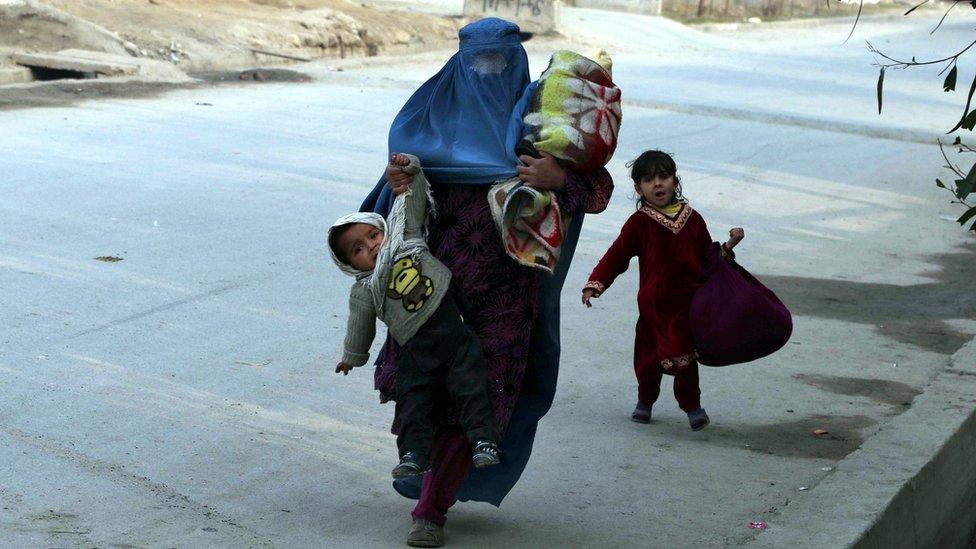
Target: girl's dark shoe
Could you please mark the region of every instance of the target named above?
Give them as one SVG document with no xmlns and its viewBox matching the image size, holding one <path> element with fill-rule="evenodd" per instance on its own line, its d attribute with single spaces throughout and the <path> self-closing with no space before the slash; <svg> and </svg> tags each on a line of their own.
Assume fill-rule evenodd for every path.
<svg viewBox="0 0 976 549">
<path fill-rule="evenodd" d="M 497 446 L 494 442 L 486 440 L 479 440 L 475 445 L 472 456 L 473 464 L 475 468 L 479 468 L 496 465 L 500 463 L 499 450 Z"/>
<path fill-rule="evenodd" d="M 632 421 L 644 424 L 650 423 L 651 419 L 651 414 L 652 406 L 638 403 L 633 412 L 631 418 Z"/>
<path fill-rule="evenodd" d="M 411 476 L 420 475 L 426 472 L 428 468 L 428 460 L 414 452 L 407 452 L 402 457 L 400 462 L 392 471 L 393 478 L 399 478 Z"/>
<path fill-rule="evenodd" d="M 703 408 L 698 408 L 700 409 L 687 413 L 692 431 L 698 431 L 704 429 L 710 422 L 707 414 Z"/>
</svg>

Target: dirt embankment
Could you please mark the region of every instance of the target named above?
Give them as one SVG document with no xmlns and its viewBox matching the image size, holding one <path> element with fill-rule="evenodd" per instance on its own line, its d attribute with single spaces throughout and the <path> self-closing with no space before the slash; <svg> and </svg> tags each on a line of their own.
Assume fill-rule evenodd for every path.
<svg viewBox="0 0 976 549">
<path fill-rule="evenodd" d="M 9 58 L 13 52 L 53 52 L 70 47 L 167 61 L 187 72 L 220 70 L 283 62 L 284 58 L 254 52 L 259 50 L 307 59 L 369 56 L 442 47 L 455 39 L 461 20 L 427 14 L 381 10 L 341 0 L 0 0 L 0 66 L 12 64 Z"/>
</svg>

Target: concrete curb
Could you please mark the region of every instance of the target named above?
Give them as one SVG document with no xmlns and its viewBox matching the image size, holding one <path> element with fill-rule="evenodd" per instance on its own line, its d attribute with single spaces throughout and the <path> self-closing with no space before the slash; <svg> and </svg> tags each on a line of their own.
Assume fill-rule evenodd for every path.
<svg viewBox="0 0 976 549">
<path fill-rule="evenodd" d="M 769 528 L 748 545 L 752 547 L 966 547 L 976 536 L 976 461 L 973 457 L 976 447 L 976 339 L 952 355 L 948 367 L 936 376 L 922 394 L 915 398 L 910 409 L 886 424 L 857 450 L 839 463 L 834 472 L 795 503 L 778 520 L 770 519 Z"/>
</svg>

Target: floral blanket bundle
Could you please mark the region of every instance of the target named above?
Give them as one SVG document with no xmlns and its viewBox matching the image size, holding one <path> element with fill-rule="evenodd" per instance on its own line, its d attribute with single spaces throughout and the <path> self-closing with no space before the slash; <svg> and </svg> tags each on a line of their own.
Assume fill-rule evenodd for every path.
<svg viewBox="0 0 976 549">
<path fill-rule="evenodd" d="M 522 141 L 530 141 L 537 151 L 550 154 L 580 174 L 605 166 L 615 151 L 621 118 L 621 92 L 613 83 L 610 70 L 612 65 L 610 58 L 602 50 L 595 56 L 600 62 L 571 51 L 561 50 L 553 54 L 548 67 L 542 74 L 534 90 L 523 119 Z"/>
<path fill-rule="evenodd" d="M 574 52 L 563 50 L 554 53 L 547 68 L 529 91 L 530 96 L 522 120 L 522 137 L 516 153 L 539 157 L 541 152 L 551 154 L 564 166 L 581 174 L 605 166 L 615 151 L 621 116 L 620 90 L 613 84 L 611 76 L 612 60 L 602 50 L 595 55 L 596 61 Z M 561 213 L 555 193 L 529 188 L 516 178 L 495 184 L 489 192 L 489 203 L 508 255 L 521 264 L 541 269 L 551 274 L 558 259 L 569 217 Z"/>
<path fill-rule="evenodd" d="M 568 216 L 563 216 L 553 193 L 548 191 L 540 191 L 527 186 L 519 179 L 514 178 L 492 186 L 489 192 L 489 203 L 496 226 L 501 230 L 502 243 L 507 254 L 520 264 L 541 269 L 552 275 L 559 256 L 564 237 L 564 229 L 570 220 Z"/>
</svg>

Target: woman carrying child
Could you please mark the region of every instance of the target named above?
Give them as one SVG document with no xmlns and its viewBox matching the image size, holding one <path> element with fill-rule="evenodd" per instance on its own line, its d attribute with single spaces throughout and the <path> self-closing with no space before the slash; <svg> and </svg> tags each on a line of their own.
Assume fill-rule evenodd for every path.
<svg viewBox="0 0 976 549">
<path fill-rule="evenodd" d="M 656 150 L 643 152 L 632 164 L 631 176 L 639 199 L 637 211 L 625 222 L 620 234 L 592 272 L 582 291 L 582 302 L 590 308 L 592 298 L 600 297 L 620 274 L 627 270 L 631 259 L 636 256 L 639 260 L 638 320 L 636 329 L 634 364 L 638 387 L 637 404 L 631 416 L 634 422 L 650 423 L 652 407 L 659 395 L 662 376 L 666 374 L 674 376 L 673 390 L 679 406 L 688 416 L 691 428 L 697 431 L 709 425 L 708 415 L 701 406 L 697 355 L 689 324 L 689 311 L 695 291 L 702 283 L 708 249 L 712 242 L 704 220 L 683 197 L 675 162 L 670 155 Z M 745 235 L 741 227 L 730 230 L 730 240 L 722 246 L 722 257 L 734 257 L 732 250 Z"/>
<path fill-rule="evenodd" d="M 527 55 L 521 45 L 518 26 L 491 17 L 471 24 L 460 30 L 460 50 L 441 71 L 419 88 L 403 107 L 390 127 L 389 150 L 410 153 L 422 159 L 436 206 L 436 215 L 429 220 L 428 243 L 431 253 L 448 268 L 463 300 L 463 318 L 480 340 L 488 366 L 488 390 L 501 440 L 502 464 L 469 474 L 472 464 L 468 442 L 447 416 L 438 418 L 431 456 L 431 469 L 418 486 L 403 478 L 393 484 L 401 494 L 419 500 L 412 513 L 413 526 L 406 540 L 410 546 L 435 547 L 443 544 L 443 528 L 448 510 L 459 498 L 499 504 L 520 476 L 529 455 L 537 423 L 552 402 L 559 357 L 558 322 L 558 297 L 585 212 L 600 212 L 608 205 L 613 181 L 603 168 L 584 174 L 563 170 L 552 157 L 520 159 L 527 165 L 516 168 L 515 148 L 507 146 L 511 115 L 529 82 Z M 517 263 L 506 254 L 486 197 L 491 184 L 518 175 L 529 186 L 555 192 L 562 210 L 575 215 L 554 276 L 548 277 L 540 271 Z M 405 190 L 410 178 L 392 165 L 362 207 L 385 214 L 394 195 Z M 376 382 L 382 399 L 394 397 L 397 348 L 390 342 L 377 361 Z"/>
</svg>

